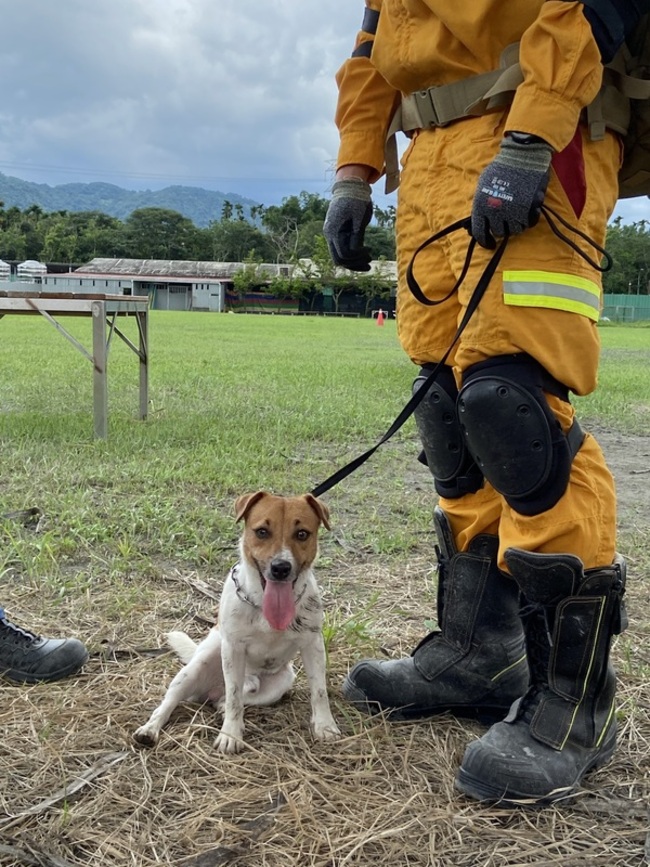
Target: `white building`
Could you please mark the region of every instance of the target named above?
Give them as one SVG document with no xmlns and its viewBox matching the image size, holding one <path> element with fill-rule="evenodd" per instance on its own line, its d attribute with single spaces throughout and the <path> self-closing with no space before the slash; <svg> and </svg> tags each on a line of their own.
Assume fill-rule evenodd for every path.
<svg viewBox="0 0 650 867">
<path fill-rule="evenodd" d="M 17 265 L 16 271 L 18 280 L 29 282 L 39 282 L 47 273 L 47 268 L 45 264 L 35 260 L 27 260 Z"/>
<path fill-rule="evenodd" d="M 232 276 L 235 270 L 242 267 L 240 263 L 224 263 L 187 261 L 95 258 L 90 262 L 67 274 L 49 274 L 43 281 L 42 291 L 54 293 L 67 292 L 90 294 L 149 295 L 152 309 L 175 310 L 199 310 L 221 312 L 225 306 L 225 291 L 232 286 Z"/>
</svg>

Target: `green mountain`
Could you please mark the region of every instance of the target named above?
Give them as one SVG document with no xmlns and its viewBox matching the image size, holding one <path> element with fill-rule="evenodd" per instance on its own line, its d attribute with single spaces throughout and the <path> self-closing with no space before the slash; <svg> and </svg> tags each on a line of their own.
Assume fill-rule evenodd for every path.
<svg viewBox="0 0 650 867">
<path fill-rule="evenodd" d="M 227 194 L 196 187 L 173 185 L 157 191 L 132 191 L 107 183 L 71 183 L 54 186 L 26 181 L 0 173 L 0 200 L 6 209 L 14 206 L 24 210 L 31 205 L 37 205 L 47 212 L 64 211 L 75 212 L 97 210 L 124 221 L 135 210 L 148 207 L 166 208 L 181 213 L 199 227 L 206 227 L 210 222 L 221 219 L 223 205 L 227 201 L 234 205 L 241 205 L 247 218 L 251 207 L 260 204 L 235 194 Z"/>
</svg>

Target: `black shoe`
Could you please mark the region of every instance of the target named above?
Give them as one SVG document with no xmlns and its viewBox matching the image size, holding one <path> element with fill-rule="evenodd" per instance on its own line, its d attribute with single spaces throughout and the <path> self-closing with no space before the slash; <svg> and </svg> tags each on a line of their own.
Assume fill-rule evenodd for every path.
<svg viewBox="0 0 650 867">
<path fill-rule="evenodd" d="M 495 723 L 484 736 L 467 747 L 455 784 L 458 791 L 476 800 L 508 806 L 544 806 L 573 795 L 587 773 L 605 764 L 611 759 L 616 747 L 616 720 L 612 717 L 602 741 L 589 746 L 570 740 L 560 751 L 536 740 L 531 734 L 528 722 L 522 718 L 511 723 L 506 721 Z"/>
<path fill-rule="evenodd" d="M 392 661 L 366 660 L 359 662 L 350 672 L 343 685 L 343 696 L 363 712 L 371 714 L 383 712 L 392 720 L 402 720 L 426 717 L 447 712 L 488 722 L 503 718 L 514 701 L 526 692 L 529 682 L 523 627 L 520 617 L 519 588 L 514 581 L 499 570 L 496 563 L 498 538 L 488 535 L 479 535 L 472 540 L 467 552 L 457 553 L 446 516 L 441 509 L 435 508 L 434 519 L 439 542 L 438 615 L 440 630 L 427 636 L 407 658 Z"/>
<path fill-rule="evenodd" d="M 455 648 L 448 645 L 441 633 L 432 633 L 423 640 L 412 656 L 396 660 L 362 660 L 350 671 L 343 684 L 342 695 L 360 711 L 369 714 L 384 713 L 391 721 L 402 721 L 449 713 L 458 717 L 475 719 L 488 724 L 504 718 L 513 702 L 526 691 L 528 684 L 528 668 L 525 655 L 519 647 L 513 646 L 512 661 L 506 660 L 503 645 L 483 659 L 477 650 L 460 658 Z M 450 664 L 443 670 L 427 670 L 427 658 L 439 665 L 445 660 Z"/>
<path fill-rule="evenodd" d="M 80 670 L 88 658 L 88 653 L 82 642 L 75 638 L 59 639 L 43 638 L 6 620 L 3 612 L 0 608 L 0 676 L 17 683 L 34 683 L 44 681 L 54 681 L 74 674 Z"/>
<path fill-rule="evenodd" d="M 504 556 L 529 605 L 523 614 L 532 682 L 529 690 L 512 708 L 508 716 L 467 747 L 456 781 L 456 789 L 477 800 L 504 804 L 543 805 L 572 796 L 587 773 L 609 761 L 616 747 L 615 674 L 609 658 L 612 637 L 624 630 L 626 621 L 623 597 L 625 586 L 625 563 L 618 554 L 612 566 L 584 571 L 580 560 L 573 555 L 531 553 L 509 548 Z"/>
</svg>

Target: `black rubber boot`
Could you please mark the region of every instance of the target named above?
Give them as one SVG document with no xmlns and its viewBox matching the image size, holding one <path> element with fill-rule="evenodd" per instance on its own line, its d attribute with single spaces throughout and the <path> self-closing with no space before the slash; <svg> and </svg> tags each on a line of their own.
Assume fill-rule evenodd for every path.
<svg viewBox="0 0 650 867">
<path fill-rule="evenodd" d="M 434 521 L 438 538 L 438 621 L 440 628 L 423 639 L 410 657 L 391 661 L 365 660 L 358 663 L 349 673 L 343 684 L 343 696 L 363 712 L 371 714 L 383 712 L 392 720 L 406 720 L 450 712 L 458 716 L 476 718 L 488 722 L 503 718 L 514 700 L 526 692 L 529 681 L 522 624 L 519 615 L 519 591 L 516 583 L 496 567 L 498 540 L 495 536 L 481 535 L 473 539 L 467 552 L 457 553 L 446 514 L 439 508 L 434 510 Z"/>
<path fill-rule="evenodd" d="M 76 673 L 88 659 L 88 653 L 82 642 L 75 638 L 61 639 L 43 638 L 6 620 L 3 611 L 0 607 L 0 676 L 18 683 L 34 683 L 44 681 L 53 681 Z"/>
<path fill-rule="evenodd" d="M 509 548 L 504 557 L 529 606 L 524 619 L 532 686 L 521 700 L 515 703 L 505 720 L 494 725 L 484 736 L 467 747 L 455 784 L 462 793 L 479 800 L 509 804 L 543 805 L 572 795 L 587 772 L 610 760 L 616 745 L 615 676 L 609 657 L 612 636 L 621 632 L 627 626 L 623 598 L 625 583 L 625 561 L 617 555 L 613 566 L 585 571 L 576 556 L 532 553 Z"/>
</svg>

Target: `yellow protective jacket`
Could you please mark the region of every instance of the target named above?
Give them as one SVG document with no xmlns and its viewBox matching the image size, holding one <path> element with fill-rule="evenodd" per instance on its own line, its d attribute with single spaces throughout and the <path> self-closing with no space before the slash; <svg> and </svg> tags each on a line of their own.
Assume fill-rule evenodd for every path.
<svg viewBox="0 0 650 867">
<path fill-rule="evenodd" d="M 358 33 L 353 56 L 344 63 L 337 74 L 339 93 L 336 121 L 340 134 L 338 165 L 361 164 L 372 167 L 375 182 L 384 171 L 386 133 L 402 95 L 497 70 L 503 49 L 519 41 L 523 79 L 508 109 L 415 134 L 403 157 L 396 228 L 398 269 L 397 325 L 403 349 L 416 364 L 438 361 L 449 346 L 472 291 L 492 254 L 476 247 L 467 277 L 458 291 L 437 307 L 424 306 L 408 292 L 404 274 L 414 252 L 435 232 L 469 213 L 481 169 L 495 156 L 504 130 L 517 130 L 542 137 L 556 150 L 545 202 L 564 218 L 602 246 L 609 216 L 616 200 L 620 142 L 609 132 L 603 142 L 591 142 L 587 128 L 579 128 L 580 112 L 595 99 L 602 81 L 601 55 L 580 2 L 565 0 L 367 0 L 366 30 Z M 593 305 L 599 297 L 600 275 L 541 222 L 510 241 L 499 268 L 448 361 L 459 379 L 468 368 L 491 357 L 525 352 L 576 394 L 588 394 L 596 385 L 599 345 L 594 312 L 582 312 L 576 302 L 586 292 Z M 615 496 L 612 478 L 596 441 L 589 435 L 573 462 L 567 492 L 553 508 L 536 516 L 518 515 L 487 483 L 478 493 L 440 501 L 449 519 L 459 550 L 466 550 L 470 540 L 480 533 L 498 533 L 500 541 L 499 567 L 506 569 L 502 552 L 509 546 L 547 553 L 572 552 L 589 568 L 611 563 L 615 544 Z M 447 296 L 462 270 L 469 241 L 465 232 L 424 248 L 415 269 L 425 295 L 440 300 Z M 549 404 L 565 432 L 573 420 L 573 406 L 550 395 Z"/>
<path fill-rule="evenodd" d="M 336 121 L 341 136 L 337 167 L 357 162 L 374 168 L 373 182 L 384 172 L 384 148 L 387 129 L 401 95 L 432 86 L 442 85 L 498 68 L 502 51 L 511 43 L 520 42 L 520 60 L 525 79 L 511 104 L 505 128 L 541 136 L 559 152 L 572 140 L 582 110 L 596 97 L 603 77 L 600 53 L 580 3 L 563 0 L 456 0 L 366 0 L 366 7 L 380 13 L 376 34 L 360 30 L 355 45 L 374 40 L 371 57 L 355 56 L 346 60 L 336 75 L 339 92 Z"/>
</svg>

